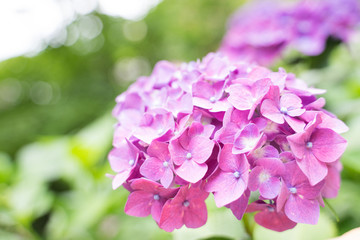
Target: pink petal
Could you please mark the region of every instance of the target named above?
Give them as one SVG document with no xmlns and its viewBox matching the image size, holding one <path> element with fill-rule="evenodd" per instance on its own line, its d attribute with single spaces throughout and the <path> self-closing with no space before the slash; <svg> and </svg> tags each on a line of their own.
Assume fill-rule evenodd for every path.
<svg viewBox="0 0 360 240">
<path fill-rule="evenodd" d="M 319 203 L 315 200 L 302 199 L 296 195 L 291 194 L 293 195 L 290 195 L 288 201 L 286 202 L 284 210 L 287 217 L 293 221 L 299 223 L 313 224 L 313 225 L 317 224 L 319 217 L 320 210 Z"/>
<path fill-rule="evenodd" d="M 154 194 L 148 192 L 140 191 L 135 191 L 130 194 L 126 203 L 125 208 L 125 213 L 129 215 L 139 217 L 143 217 L 147 216 L 151 213 L 151 209 L 152 203 L 154 200 L 153 196 Z"/>
<path fill-rule="evenodd" d="M 191 125 L 188 130 L 188 135 L 187 133 L 189 140 L 190 140 L 198 135 L 200 135 L 207 138 L 210 138 L 214 130 L 215 126 L 209 124 L 205 125 L 204 126 L 201 122 L 194 121 Z M 189 145 L 189 143 L 186 144 Z"/>
<path fill-rule="evenodd" d="M 276 123 L 281 124 L 285 123 L 284 122 L 284 119 L 283 114 L 279 111 L 279 107 L 275 104 L 275 102 L 269 99 L 265 99 L 262 104 L 261 107 L 261 114 L 265 117 L 271 120 Z"/>
<path fill-rule="evenodd" d="M 183 222 L 182 214 L 183 214 L 182 206 L 177 204 L 171 204 L 172 200 L 168 200 L 163 207 L 160 218 L 159 223 L 159 227 L 168 232 L 172 232 L 174 229 L 178 229 L 182 227 L 184 223 Z"/>
<path fill-rule="evenodd" d="M 238 137 L 236 137 L 233 148 L 232 152 L 235 154 L 247 153 L 255 149 L 262 136 L 259 131 L 258 127 L 254 124 L 250 123 L 242 130 Z"/>
<path fill-rule="evenodd" d="M 165 199 L 161 199 L 157 200 L 153 200 L 152 202 L 151 209 L 151 214 L 154 220 L 158 223 L 159 223 L 163 206 L 165 203 L 166 202 Z M 152 198 L 154 198 L 153 195 Z"/>
<path fill-rule="evenodd" d="M 191 94 L 187 93 L 183 94 L 183 95 L 176 99 L 168 99 L 167 105 L 167 109 L 171 112 L 173 113 L 174 117 L 177 117 L 179 113 L 183 113 L 188 114 L 192 113 L 193 107 Z"/>
<path fill-rule="evenodd" d="M 285 168 L 283 163 L 277 158 L 263 158 L 256 161 L 256 165 L 264 167 L 272 176 L 281 176 L 285 172 Z"/>
<path fill-rule="evenodd" d="M 347 143 L 345 139 L 330 129 L 317 129 L 312 135 L 310 140 L 313 144 L 311 150 L 317 159 L 323 162 L 333 162 L 340 158 L 344 152 L 347 146 Z"/>
<path fill-rule="evenodd" d="M 236 124 L 231 122 L 224 127 L 219 130 L 216 135 L 215 140 L 217 140 L 223 143 L 224 144 L 233 144 L 236 133 L 240 130 Z"/>
<path fill-rule="evenodd" d="M 284 94 L 283 94 L 280 99 L 280 107 L 284 107 L 288 110 L 288 114 L 293 117 L 296 116 L 300 116 L 291 114 L 292 111 L 299 109 L 302 107 L 302 101 L 299 97 L 294 94 L 288 93 Z M 306 110 L 302 110 L 300 115 Z M 295 113 L 294 111 L 293 113 Z"/>
<path fill-rule="evenodd" d="M 208 181 L 207 185 L 205 185 L 205 189 L 210 192 L 214 191 L 214 196 L 217 207 L 221 207 L 234 201 L 241 197 L 246 188 L 246 184 L 242 178 L 236 178 L 232 172 L 228 172 L 216 171 Z"/>
<path fill-rule="evenodd" d="M 272 177 L 267 181 L 265 182 L 260 185 L 259 190 L 260 195 L 266 199 L 274 199 L 279 193 L 281 188 L 281 184 L 279 179 L 276 177 Z"/>
<path fill-rule="evenodd" d="M 131 143 L 127 140 L 123 142 L 122 142 L 120 146 L 117 148 L 113 148 L 109 154 L 108 156 L 111 168 L 116 172 L 120 172 L 122 171 L 131 169 L 136 165 L 138 156 L 138 151 L 136 147 Z"/>
<path fill-rule="evenodd" d="M 173 164 L 179 165 L 183 164 L 186 159 L 186 154 L 187 156 L 188 151 L 183 148 L 180 144 L 179 139 L 174 139 L 176 140 L 172 140 L 169 145 L 169 151 L 171 156 L 171 160 L 175 163 Z"/>
<path fill-rule="evenodd" d="M 207 109 L 211 109 L 213 106 L 213 104 L 208 100 L 210 99 L 206 99 L 197 97 L 193 97 L 192 102 L 193 100 L 193 105 L 201 108 Z"/>
<path fill-rule="evenodd" d="M 319 197 L 320 195 L 320 193 L 323 188 L 325 182 L 323 181 L 320 182 L 313 186 L 311 185 L 306 181 L 301 183 L 297 186 L 297 193 L 300 197 L 308 199 L 315 199 Z"/>
<path fill-rule="evenodd" d="M 322 190 L 322 195 L 326 198 L 335 198 L 338 194 L 338 193 L 340 186 L 341 179 L 340 176 L 340 171 L 334 167 L 332 166 L 331 165 L 328 169 L 328 174 L 325 179 L 325 184 Z"/>
<path fill-rule="evenodd" d="M 299 159 L 303 158 L 304 155 L 306 150 L 305 144 L 307 135 L 303 132 L 299 133 L 297 133 L 286 137 L 290 146 L 291 150 L 295 157 Z"/>
<path fill-rule="evenodd" d="M 209 99 L 215 95 L 215 89 L 212 85 L 207 82 L 203 81 L 198 81 L 192 85 L 192 91 L 194 99 L 196 98 L 200 98 L 206 100 L 207 100 L 208 103 L 210 103 Z M 197 106 L 195 103 L 193 104 L 196 106 Z"/>
<path fill-rule="evenodd" d="M 252 94 L 249 90 L 249 89 L 239 84 L 234 84 L 236 85 L 231 85 L 228 90 L 230 95 L 229 94 L 228 100 L 236 109 L 241 110 L 250 110 L 253 104 L 252 100 L 253 98 Z"/>
<path fill-rule="evenodd" d="M 291 153 L 293 152 L 285 151 L 281 153 L 279 157 L 280 160 L 284 163 L 285 163 L 295 160 L 295 158 L 293 154 Z"/>
<path fill-rule="evenodd" d="M 155 190 L 162 186 L 159 183 L 152 181 L 148 179 L 143 178 L 139 178 L 131 182 L 131 189 L 135 190 L 139 190 L 148 192 L 153 193 L 157 191 Z"/>
<path fill-rule="evenodd" d="M 195 183 L 202 179 L 206 173 L 208 166 L 205 164 L 199 164 L 191 160 L 185 160 L 182 165 L 175 169 L 176 174 L 183 179 L 191 183 Z"/>
<path fill-rule="evenodd" d="M 214 142 L 208 138 L 203 136 L 194 136 L 190 141 L 189 145 L 189 149 L 191 152 L 192 156 L 192 160 L 198 163 L 204 163 L 211 156 L 212 150 L 214 146 Z"/>
<path fill-rule="evenodd" d="M 313 109 L 318 110 L 324 107 L 326 103 L 325 99 L 322 97 L 319 98 L 309 104 L 306 105 L 306 109 L 310 110 Z"/>
<path fill-rule="evenodd" d="M 259 176 L 263 171 L 264 170 L 263 167 L 259 166 L 258 166 L 254 168 L 253 168 L 250 173 L 249 175 L 248 186 L 249 190 L 253 191 L 257 191 L 255 190 L 259 189 L 260 184 L 259 180 Z"/>
<path fill-rule="evenodd" d="M 322 122 L 317 126 L 320 128 L 326 128 L 331 129 L 336 132 L 339 133 L 343 133 L 348 131 L 349 129 L 342 121 L 334 117 L 332 117 L 327 114 L 323 112 L 313 111 L 307 111 L 300 117 L 307 121 L 311 121 L 311 119 L 313 119 L 316 114 L 320 114 L 321 116 Z"/>
<path fill-rule="evenodd" d="M 124 171 L 117 173 L 114 177 L 112 183 L 112 187 L 114 190 L 121 186 L 129 177 L 131 173 L 129 170 L 124 170 Z"/>
<path fill-rule="evenodd" d="M 292 161 L 285 164 L 284 163 L 285 169 L 285 171 L 282 177 L 286 184 L 287 184 L 290 186 L 297 186 L 303 184 L 304 182 L 308 183 L 308 178 L 299 167 L 296 161 Z"/>
<path fill-rule="evenodd" d="M 228 110 L 228 109 L 232 107 L 230 103 L 226 100 L 228 99 L 223 99 L 225 100 L 220 100 L 215 102 L 210 110 L 210 112 L 224 112 Z"/>
<path fill-rule="evenodd" d="M 183 220 L 186 227 L 191 228 L 197 228 L 202 226 L 206 223 L 207 219 L 207 210 L 205 202 L 202 200 L 194 200 L 196 201 L 191 201 L 190 205 L 187 207 L 185 207 L 184 214 L 184 220 Z"/>
<path fill-rule="evenodd" d="M 165 168 L 164 174 L 161 178 L 160 181 L 162 185 L 166 188 L 170 187 L 173 181 L 174 177 L 173 171 L 169 168 L 167 168 L 166 170 Z"/>
<path fill-rule="evenodd" d="M 245 171 L 248 171 L 249 167 L 249 164 L 244 154 L 236 155 L 232 154 L 232 146 L 234 145 L 227 144 L 226 143 L 222 149 L 221 149 L 219 157 L 219 166 L 222 171 L 229 172 L 233 172 L 238 171 L 241 173 Z"/>
<path fill-rule="evenodd" d="M 166 198 L 170 198 L 174 197 L 178 190 L 178 188 L 174 188 L 166 189 L 162 187 L 159 183 L 144 178 L 140 178 L 133 181 L 132 181 L 131 185 L 131 189 L 136 191 L 137 190 L 147 192 L 154 194 L 159 194 L 161 197 Z"/>
<path fill-rule="evenodd" d="M 265 79 L 261 79 L 255 82 L 252 87 L 251 90 L 253 94 L 258 100 L 258 101 L 262 101 L 261 100 L 268 92 L 272 83 L 270 79 L 268 78 L 263 78 Z"/>
<path fill-rule="evenodd" d="M 283 211 L 282 210 L 287 200 L 290 195 L 290 193 L 284 181 L 282 181 L 281 188 L 280 192 L 277 198 L 277 202 L 276 207 L 277 212 Z"/>
<path fill-rule="evenodd" d="M 317 126 L 322 123 L 322 118 L 320 113 L 315 115 L 314 116 L 313 120 L 308 123 L 305 128 L 305 132 L 308 139 Z"/>
<path fill-rule="evenodd" d="M 271 145 L 267 145 L 263 147 L 255 150 L 255 151 L 251 153 L 251 158 L 257 159 L 264 158 L 279 158 L 279 153 L 277 149 Z"/>
<path fill-rule="evenodd" d="M 164 161 L 168 161 L 170 158 L 170 156 L 168 148 L 169 145 L 166 143 L 154 140 L 150 145 L 147 150 L 147 154 L 152 157 L 156 157 L 161 160 Z"/>
<path fill-rule="evenodd" d="M 129 139 L 132 135 L 132 130 L 126 129 L 125 127 L 121 126 L 117 126 L 115 129 L 113 141 L 113 146 L 116 148 L 120 147 L 126 140 L 124 139 Z"/>
<path fill-rule="evenodd" d="M 304 131 L 305 125 L 306 124 L 302 121 L 298 119 L 290 117 L 291 116 L 284 116 L 285 120 L 289 125 L 295 132 L 300 132 Z"/>
<path fill-rule="evenodd" d="M 299 167 L 302 171 L 308 178 L 311 185 L 314 185 L 318 183 L 326 177 L 328 170 L 326 164 L 317 160 L 315 156 L 310 152 L 308 151 L 303 158 L 304 159 L 298 160 L 296 161 Z"/>
<path fill-rule="evenodd" d="M 241 220 L 245 212 L 248 205 L 248 203 L 250 195 L 250 191 L 248 190 L 246 190 L 240 198 L 231 203 L 225 206 L 228 208 L 230 208 L 235 217 L 239 220 Z"/>
<path fill-rule="evenodd" d="M 281 211 L 282 212 L 277 212 L 274 210 L 266 210 L 256 214 L 254 218 L 256 222 L 257 223 L 265 228 L 280 232 L 290 229 L 294 228 L 296 225 L 296 223 L 292 221 Z"/>
<path fill-rule="evenodd" d="M 140 173 L 144 176 L 152 180 L 157 181 L 161 179 L 164 174 L 165 170 L 164 166 L 163 165 L 163 161 L 159 160 L 158 158 L 152 157 L 147 159 L 146 159 L 140 168 Z"/>
</svg>

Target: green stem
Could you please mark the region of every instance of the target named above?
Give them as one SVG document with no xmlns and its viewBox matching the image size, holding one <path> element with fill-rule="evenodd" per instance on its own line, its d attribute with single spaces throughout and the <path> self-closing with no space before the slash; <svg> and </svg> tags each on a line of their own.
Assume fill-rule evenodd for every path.
<svg viewBox="0 0 360 240">
<path fill-rule="evenodd" d="M 251 216 L 248 215 L 250 214 L 244 214 L 242 220 L 243 218 L 244 227 L 246 232 L 249 236 L 250 240 L 254 239 L 253 238 L 253 224 L 251 222 Z"/>
<path fill-rule="evenodd" d="M 326 198 L 323 199 L 325 204 L 329 209 L 330 211 L 334 216 L 337 222 L 338 222 L 340 221 L 338 216 L 336 212 L 329 202 L 328 202 Z"/>
</svg>

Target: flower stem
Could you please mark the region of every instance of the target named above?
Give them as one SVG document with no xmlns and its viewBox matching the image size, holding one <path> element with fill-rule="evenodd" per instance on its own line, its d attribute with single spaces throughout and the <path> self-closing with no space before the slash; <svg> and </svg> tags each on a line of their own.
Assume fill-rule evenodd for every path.
<svg viewBox="0 0 360 240">
<path fill-rule="evenodd" d="M 242 219 L 243 219 L 244 226 L 245 230 L 248 235 L 250 240 L 254 239 L 253 238 L 253 235 L 254 225 L 251 220 L 252 220 L 250 215 L 248 214 L 244 214 Z"/>
<path fill-rule="evenodd" d="M 335 210 L 332 206 L 327 200 L 328 199 L 324 198 L 325 205 L 329 208 L 330 211 L 334 216 L 337 222 L 338 222 L 340 221 L 338 216 Z"/>
</svg>

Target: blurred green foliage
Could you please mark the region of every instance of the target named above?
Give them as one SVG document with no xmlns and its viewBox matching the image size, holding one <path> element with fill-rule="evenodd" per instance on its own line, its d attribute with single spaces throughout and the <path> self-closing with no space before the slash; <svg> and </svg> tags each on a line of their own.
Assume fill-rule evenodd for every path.
<svg viewBox="0 0 360 240">
<path fill-rule="evenodd" d="M 15 58 L 0 63 L 0 239 L 189 239 L 245 239 L 249 238 L 243 223 L 236 220 L 227 209 L 216 209 L 211 196 L 208 200 L 209 212 L 209 222 L 201 229 L 182 229 L 170 234 L 160 230 L 150 218 L 136 218 L 124 215 L 123 208 L 128 193 L 123 189 L 111 190 L 111 180 L 105 177 L 105 173 L 112 173 L 106 158 L 111 147 L 113 119 L 111 113 L 115 97 L 140 75 L 148 75 L 157 61 L 164 59 L 177 62 L 194 60 L 216 50 L 224 33 L 227 18 L 243 1 L 233 0 L 219 1 L 165 0 L 150 12 L 146 18 L 136 23 L 95 13 L 81 17 L 68 27 L 68 40 L 64 46 L 48 48 L 37 56 Z M 342 174 L 343 182 L 338 198 L 329 201 L 339 216 L 340 222 L 336 223 L 335 218 L 328 209 L 323 209 L 319 224 L 315 226 L 300 225 L 294 229 L 283 233 L 270 232 L 259 226 L 254 226 L 254 239 L 326 239 L 360 225 L 360 213 L 357 205 L 360 195 L 359 185 L 360 181 L 360 143 L 359 139 L 360 133 L 360 58 L 349 54 L 360 52 L 360 42 L 358 37 L 346 47 L 342 44 L 330 42 L 326 53 L 316 58 L 308 58 L 292 52 L 276 64 L 301 77 L 311 85 L 329 90 L 325 95 L 327 102 L 326 108 L 344 119 L 351 129 L 346 135 L 350 145 L 343 158 L 344 170 Z M 92 38 L 81 35 L 81 22 L 85 17 L 100 24 L 100 34 Z M 75 38 L 77 30 L 80 37 Z"/>
</svg>

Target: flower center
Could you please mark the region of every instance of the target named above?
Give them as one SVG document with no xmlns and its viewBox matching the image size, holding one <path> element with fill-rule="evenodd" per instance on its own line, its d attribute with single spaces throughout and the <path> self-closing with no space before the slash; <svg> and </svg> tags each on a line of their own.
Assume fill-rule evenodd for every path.
<svg viewBox="0 0 360 240">
<path fill-rule="evenodd" d="M 128 164 L 131 166 L 133 166 L 135 162 L 134 160 L 129 160 Z"/>
<path fill-rule="evenodd" d="M 290 189 L 289 187 L 289 191 L 293 194 L 296 194 L 297 193 L 297 189 L 295 187 L 291 187 Z"/>
<path fill-rule="evenodd" d="M 190 204 L 188 200 L 186 200 L 183 202 L 183 206 L 188 207 Z"/>
<path fill-rule="evenodd" d="M 306 148 L 310 148 L 309 149 L 313 147 L 313 143 L 309 141 L 309 142 L 306 143 Z"/>
<path fill-rule="evenodd" d="M 274 212 L 275 211 L 274 207 L 268 206 L 267 207 L 268 211 L 270 212 Z"/>
<path fill-rule="evenodd" d="M 268 172 L 264 171 L 260 173 L 259 176 L 259 182 L 262 183 L 267 182 L 269 180 L 270 176 L 270 174 Z"/>
<path fill-rule="evenodd" d="M 168 162 L 166 160 L 164 163 L 163 161 L 163 166 L 166 167 L 168 167 Z"/>
<path fill-rule="evenodd" d="M 156 193 L 153 197 L 154 200 L 159 200 L 160 198 L 161 197 L 157 194 Z"/>
<path fill-rule="evenodd" d="M 281 107 L 280 110 L 281 113 L 286 115 L 288 110 L 286 107 Z"/>
<path fill-rule="evenodd" d="M 192 154 L 190 152 L 186 154 L 186 159 L 191 159 L 192 158 Z"/>
<path fill-rule="evenodd" d="M 215 97 L 211 96 L 213 97 L 210 97 L 209 101 L 212 103 L 215 103 L 216 100 Z"/>
<path fill-rule="evenodd" d="M 235 178 L 239 178 L 240 177 L 240 173 L 237 171 L 233 173 L 233 174 Z"/>
</svg>

